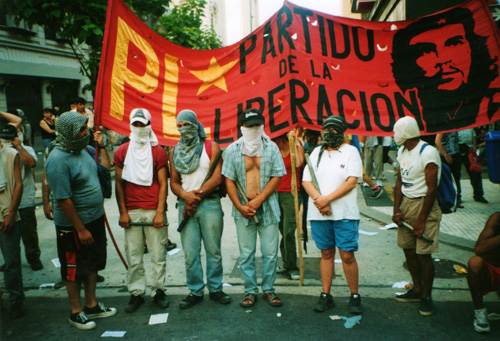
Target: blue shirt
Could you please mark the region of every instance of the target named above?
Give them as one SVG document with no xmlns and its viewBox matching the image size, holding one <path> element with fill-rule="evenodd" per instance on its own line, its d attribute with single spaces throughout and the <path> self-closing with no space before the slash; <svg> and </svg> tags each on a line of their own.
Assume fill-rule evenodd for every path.
<svg viewBox="0 0 500 341">
<path fill-rule="evenodd" d="M 281 177 L 286 174 L 285 166 L 279 149 L 275 143 L 267 139 L 263 139 L 263 147 L 260 165 L 260 189 L 263 190 L 272 177 Z M 222 174 L 227 178 L 233 181 L 238 181 L 246 194 L 246 169 L 244 156 L 241 151 L 242 139 L 239 139 L 227 148 L 223 156 L 224 160 L 222 168 Z M 262 213 L 259 208 L 257 215 L 261 225 L 266 226 L 279 223 L 280 219 L 280 210 L 276 190 L 262 203 Z M 248 225 L 249 221 L 233 206 L 232 215 L 236 220 L 244 220 Z M 244 203 L 240 195 L 240 201 L 243 205 Z"/>
<path fill-rule="evenodd" d="M 86 224 L 99 218 L 104 214 L 103 201 L 104 201 L 97 173 L 97 166 L 94 160 L 84 149 L 78 154 L 73 154 L 59 148 L 54 148 L 50 153 L 45 164 L 45 171 L 49 186 L 51 188 L 55 202 L 54 213 L 54 221 L 57 226 L 73 226 L 62 211 L 56 200 L 71 199 L 83 224 Z"/>
</svg>

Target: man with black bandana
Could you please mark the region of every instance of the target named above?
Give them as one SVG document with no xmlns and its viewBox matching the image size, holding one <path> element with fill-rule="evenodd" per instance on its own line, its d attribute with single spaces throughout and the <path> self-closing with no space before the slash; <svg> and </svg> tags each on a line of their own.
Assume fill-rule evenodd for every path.
<svg viewBox="0 0 500 341">
<path fill-rule="evenodd" d="M 166 309 L 169 305 L 169 301 L 165 293 L 166 259 L 166 245 L 167 241 L 166 232 L 164 228 L 168 223 L 165 218 L 167 190 L 167 166 L 168 160 L 165 151 L 158 145 L 158 141 L 151 127 L 151 116 L 148 110 L 143 108 L 136 108 L 130 112 L 130 141 L 120 146 L 114 154 L 116 195 L 120 215 L 118 224 L 125 229 L 125 252 L 129 267 L 127 273 L 127 287 L 131 297 L 125 310 L 128 314 L 135 312 L 144 302 L 144 296 L 146 292 L 146 276 L 144 266 L 144 239 L 146 241 L 151 257 L 152 280 L 150 284 L 154 303 L 161 309 Z M 137 223 L 145 223 L 143 226 Z"/>
<path fill-rule="evenodd" d="M 104 218 L 103 197 L 97 173 L 97 164 L 85 149 L 90 137 L 87 126 L 88 118 L 77 113 L 68 112 L 62 115 L 56 123 L 56 139 L 55 146 L 48 156 L 45 166 L 46 176 L 55 200 L 54 217 L 57 233 L 58 254 L 61 265 L 61 277 L 65 281 L 71 307 L 71 313 L 69 323 L 79 329 L 86 330 L 96 328 L 96 323 L 90 319 L 108 317 L 116 314 L 116 308 L 106 308 L 103 303 L 98 303 L 95 296 L 97 271 L 104 269 L 106 264 L 106 234 L 104 224 Z M 81 284 L 83 281 L 85 290 L 85 306 L 82 311 L 80 299 Z"/>
<path fill-rule="evenodd" d="M 309 195 L 309 208 L 307 218 L 311 223 L 312 236 L 317 246 L 321 251 L 321 258 L 320 269 L 322 281 L 322 292 L 314 309 L 317 312 L 324 312 L 335 305 L 330 293 L 334 271 L 334 264 L 335 248 L 338 247 L 344 272 L 351 294 L 349 305 L 349 312 L 353 314 L 362 314 L 361 300 L 358 290 L 358 268 L 354 252 L 358 250 L 358 231 L 360 216 L 357 204 L 357 197 L 356 184 L 362 177 L 362 165 L 359 153 L 355 147 L 345 143 L 346 122 L 341 116 L 330 116 L 325 121 L 322 127 L 322 145 L 311 153 L 310 159 L 312 168 L 318 182 L 319 191 L 315 188 L 309 168 L 305 168 L 302 185 Z"/>
<path fill-rule="evenodd" d="M 210 298 L 223 304 L 229 304 L 232 298 L 222 291 L 222 282 L 223 272 L 221 250 L 221 240 L 223 229 L 223 214 L 219 194 L 217 189 L 221 182 L 221 163 L 220 159 L 209 179 L 205 183 L 204 181 L 220 149 L 217 143 L 207 139 L 203 126 L 198 120 L 196 114 L 190 110 L 183 110 L 177 116 L 177 126 L 181 136 L 180 140 L 170 153 L 170 160 L 171 188 L 173 193 L 179 197 L 178 221 L 181 222 L 185 217 L 190 217 L 181 234 L 181 239 L 185 257 L 186 281 L 190 293 L 180 304 L 180 309 L 187 309 L 202 301 L 204 293 L 204 280 L 200 254 L 202 239 L 206 254 L 206 270 L 207 284 Z"/>
</svg>

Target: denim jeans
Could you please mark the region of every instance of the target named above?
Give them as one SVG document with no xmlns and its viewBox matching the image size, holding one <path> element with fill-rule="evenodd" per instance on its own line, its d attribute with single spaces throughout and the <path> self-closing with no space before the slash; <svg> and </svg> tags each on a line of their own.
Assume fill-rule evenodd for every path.
<svg viewBox="0 0 500 341">
<path fill-rule="evenodd" d="M 296 221 L 294 197 L 291 192 L 278 192 L 278 196 L 281 215 L 279 226 L 279 230 L 282 236 L 280 244 L 280 250 L 283 261 L 283 267 L 289 271 L 299 271 L 297 266 L 296 227 Z"/>
<path fill-rule="evenodd" d="M 181 233 L 181 241 L 185 257 L 186 279 L 187 285 L 192 294 L 198 296 L 203 296 L 204 292 L 204 283 L 203 270 L 201 262 L 201 241 L 203 240 L 206 256 L 206 268 L 207 286 L 210 293 L 217 292 L 222 290 L 222 283 L 223 271 L 221 249 L 221 240 L 223 229 L 223 212 L 221 206 L 219 195 L 212 195 L 202 200 L 194 216 L 190 217 L 187 223 Z M 182 214 L 185 204 L 184 200 L 179 200 L 178 221 L 182 221 Z"/>
<path fill-rule="evenodd" d="M 278 223 L 266 226 L 256 225 L 252 219 L 247 226 L 245 220 L 235 220 L 238 242 L 240 253 L 239 263 L 245 285 L 245 293 L 258 294 L 257 278 L 256 273 L 255 258 L 257 238 L 257 234 L 259 235 L 261 248 L 263 266 L 262 273 L 262 282 L 261 286 L 264 293 L 274 293 L 273 287 L 276 277 L 276 271 L 279 237 Z"/>
<path fill-rule="evenodd" d="M 9 300 L 11 304 L 16 302 L 18 300 L 24 298 L 21 266 L 20 245 L 20 227 L 19 222 L 16 222 L 15 227 L 7 234 L 4 230 L 0 230 L 0 246 L 5 263 L 4 278 L 5 288 L 9 293 Z"/>
</svg>

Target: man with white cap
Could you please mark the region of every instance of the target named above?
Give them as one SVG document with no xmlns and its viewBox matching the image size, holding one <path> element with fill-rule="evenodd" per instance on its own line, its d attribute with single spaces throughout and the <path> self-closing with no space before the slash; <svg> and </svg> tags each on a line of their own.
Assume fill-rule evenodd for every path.
<svg viewBox="0 0 500 341">
<path fill-rule="evenodd" d="M 222 173 L 226 178 L 227 193 L 233 204 L 233 216 L 235 220 L 240 255 L 239 262 L 245 284 L 245 295 L 240 304 L 243 308 L 248 308 L 254 305 L 258 291 L 255 261 L 257 234 L 259 235 L 261 248 L 263 266 L 262 271 L 262 290 L 264 294 L 264 298 L 272 307 L 278 307 L 282 305 L 280 298 L 276 295 L 273 287 L 276 276 L 276 269 L 279 239 L 279 230 L 280 212 L 278 198 L 276 190 L 280 183 L 282 176 L 286 174 L 285 166 L 278 147 L 264 133 L 264 118 L 259 110 L 253 109 L 247 109 L 242 114 L 240 122 L 242 137 L 228 147 L 225 152 Z M 242 193 L 238 193 L 237 185 L 241 186 Z"/>
<path fill-rule="evenodd" d="M 151 116 L 148 110 L 143 108 L 136 108 L 130 112 L 130 126 L 131 130 L 130 141 L 120 146 L 114 154 L 116 194 L 120 214 L 119 223 L 125 230 L 125 251 L 128 264 L 127 285 L 131 298 L 125 310 L 129 313 L 135 312 L 144 302 L 144 297 L 146 290 L 146 278 L 143 259 L 145 238 L 151 256 L 152 270 L 151 294 L 154 295 L 154 303 L 163 310 L 169 306 L 169 302 L 164 290 L 166 267 L 166 245 L 167 239 L 164 227 L 167 223 L 165 214 L 166 208 L 167 186 L 167 156 L 164 150 L 158 145 L 158 141 L 151 127 Z"/>
<path fill-rule="evenodd" d="M 393 222 L 400 226 L 398 230 L 398 246 L 403 249 L 414 286 L 404 294 L 396 295 L 395 299 L 399 302 L 420 302 L 419 311 L 422 316 L 428 316 L 434 314 L 434 307 L 431 294 L 435 271 L 431 254 L 438 251 L 439 227 L 442 213 L 437 200 L 437 193 L 441 170 L 441 161 L 437 150 L 419 139 L 420 133 L 418 125 L 415 119 L 411 117 L 403 117 L 394 124 L 394 140 L 400 147 L 397 156 L 400 168 L 395 186 Z M 434 241 L 432 244 L 420 238 L 423 233 Z M 413 232 L 402 226 L 403 221 L 413 226 Z"/>
<path fill-rule="evenodd" d="M 186 281 L 190 293 L 180 304 L 180 309 L 187 309 L 202 301 L 204 294 L 203 268 L 201 262 L 201 244 L 203 240 L 206 256 L 206 272 L 207 284 L 210 298 L 222 304 L 230 304 L 231 297 L 222 291 L 222 281 L 223 273 L 221 249 L 221 240 L 223 229 L 223 215 L 218 188 L 221 182 L 221 159 L 214 165 L 215 159 L 220 150 L 218 144 L 207 139 L 203 126 L 198 120 L 196 114 L 190 110 L 182 110 L 177 116 L 177 127 L 182 137 L 170 153 L 171 187 L 173 193 L 179 197 L 179 222 L 189 216 L 188 221 L 181 232 L 181 239 L 185 257 Z M 211 167 L 215 167 L 209 178 L 205 181 Z"/>
</svg>

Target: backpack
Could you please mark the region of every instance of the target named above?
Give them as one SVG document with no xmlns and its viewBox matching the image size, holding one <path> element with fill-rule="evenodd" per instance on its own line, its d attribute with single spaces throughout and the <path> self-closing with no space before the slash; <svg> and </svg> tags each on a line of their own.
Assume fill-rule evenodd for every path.
<svg viewBox="0 0 500 341">
<path fill-rule="evenodd" d="M 456 192 L 451 171 L 448 165 L 442 162 L 441 177 L 438 187 L 437 200 L 443 214 L 448 214 L 456 211 L 455 203 L 456 205 Z M 424 143 L 421 148 L 420 155 L 428 144 Z"/>
</svg>

